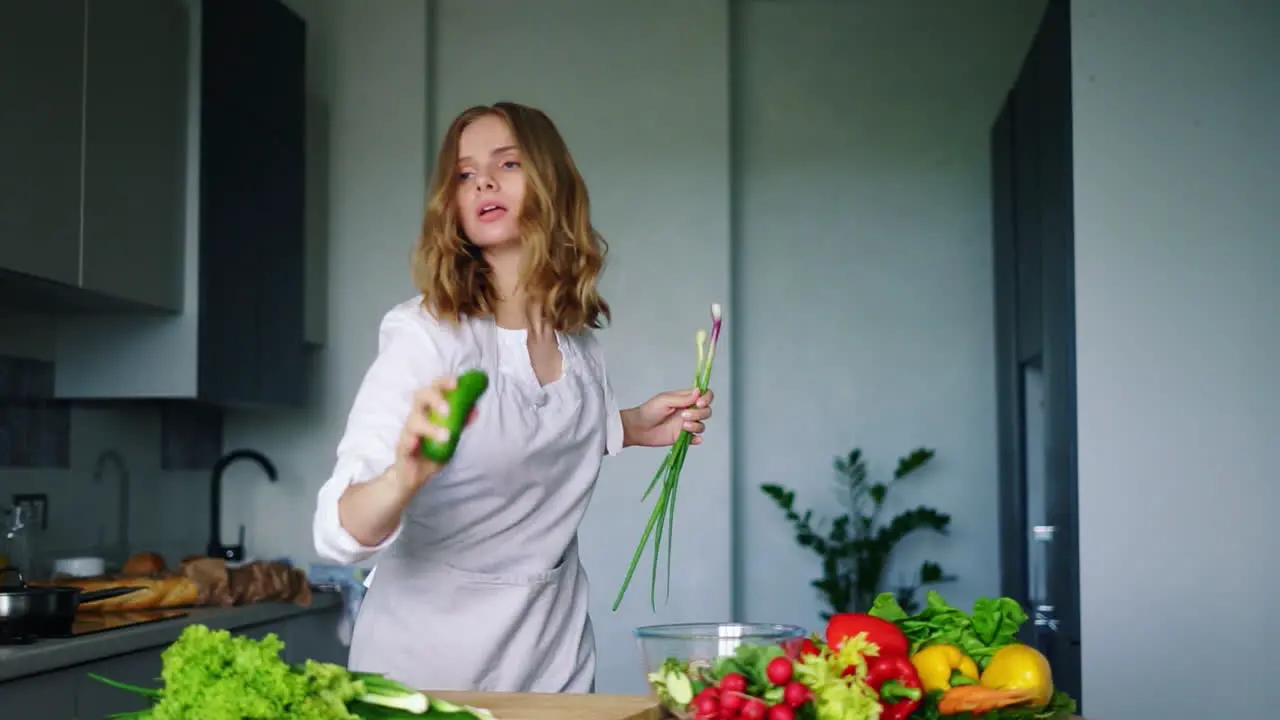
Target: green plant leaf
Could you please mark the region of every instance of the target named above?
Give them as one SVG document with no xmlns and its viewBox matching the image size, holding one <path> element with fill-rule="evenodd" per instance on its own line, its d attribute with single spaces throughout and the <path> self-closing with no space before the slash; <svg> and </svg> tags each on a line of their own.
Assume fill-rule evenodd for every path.
<svg viewBox="0 0 1280 720">
<path fill-rule="evenodd" d="M 919 584 L 924 585 L 940 582 L 944 579 L 944 574 L 940 565 L 931 561 L 926 561 L 922 563 L 919 573 Z"/>
<path fill-rule="evenodd" d="M 811 584 L 833 612 L 869 609 L 880 590 L 892 553 L 904 538 L 921 529 L 946 534 L 951 517 L 930 507 L 921 506 L 905 511 L 882 525 L 877 522 L 892 485 L 928 464 L 935 456 L 935 450 L 922 447 L 913 450 L 898 460 L 891 482 L 869 484 L 866 460 L 861 448 L 854 448 L 846 456 L 834 458 L 833 464 L 843 491 L 839 499 L 847 511 L 824 522 L 815 523 L 812 509 L 796 512 L 794 491 L 773 483 L 761 485 L 761 490 L 778 506 L 793 529 L 797 543 L 818 555 L 822 572 Z M 922 586 L 954 579 L 945 575 L 938 563 L 926 562 L 921 565 L 915 584 L 897 588 L 895 593 L 912 612 L 916 608 L 915 594 Z"/>
<path fill-rule="evenodd" d="M 885 498 L 888 490 L 887 486 L 881 483 L 876 483 L 868 488 L 868 494 L 877 507 L 883 504 Z"/>
<path fill-rule="evenodd" d="M 902 479 L 926 465 L 935 456 L 935 451 L 931 449 L 921 447 L 912 451 L 900 459 L 894 473 L 894 479 L 898 480 Z"/>
</svg>

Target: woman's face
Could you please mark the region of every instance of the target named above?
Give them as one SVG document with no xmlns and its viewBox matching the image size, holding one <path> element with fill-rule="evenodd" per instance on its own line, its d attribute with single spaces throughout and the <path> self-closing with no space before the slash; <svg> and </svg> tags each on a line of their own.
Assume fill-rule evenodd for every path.
<svg viewBox="0 0 1280 720">
<path fill-rule="evenodd" d="M 455 199 L 462 228 L 467 238 L 481 249 L 491 249 L 519 241 L 518 216 L 524 198 L 525 181 L 514 136 L 503 119 L 492 115 L 479 118 L 466 127 L 460 135 L 457 165 L 458 181 Z"/>
</svg>

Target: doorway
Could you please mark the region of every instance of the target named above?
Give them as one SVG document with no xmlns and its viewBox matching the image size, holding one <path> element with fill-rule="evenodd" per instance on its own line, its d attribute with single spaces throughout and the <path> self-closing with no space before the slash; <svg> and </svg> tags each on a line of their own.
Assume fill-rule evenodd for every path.
<svg viewBox="0 0 1280 720">
<path fill-rule="evenodd" d="M 993 127 L 991 137 L 996 320 L 1002 593 L 1019 601 L 1032 615 L 1021 639 L 1043 651 L 1054 669 L 1056 686 L 1084 704 L 1081 691 L 1075 379 L 1070 10 L 1067 0 L 1051 0 L 1015 83 Z"/>
</svg>

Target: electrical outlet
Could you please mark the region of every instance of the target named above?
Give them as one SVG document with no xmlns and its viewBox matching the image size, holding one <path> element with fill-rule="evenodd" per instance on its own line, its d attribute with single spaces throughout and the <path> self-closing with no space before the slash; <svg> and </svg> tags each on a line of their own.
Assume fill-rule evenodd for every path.
<svg viewBox="0 0 1280 720">
<path fill-rule="evenodd" d="M 29 524 L 42 530 L 48 530 L 48 495 L 43 493 L 22 493 L 13 495 L 12 502 L 15 507 L 22 506 L 28 508 L 29 518 Z"/>
</svg>

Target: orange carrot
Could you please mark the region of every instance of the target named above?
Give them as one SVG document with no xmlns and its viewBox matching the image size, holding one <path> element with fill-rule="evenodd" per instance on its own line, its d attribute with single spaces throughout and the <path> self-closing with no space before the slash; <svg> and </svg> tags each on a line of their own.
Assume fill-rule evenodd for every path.
<svg viewBox="0 0 1280 720">
<path fill-rule="evenodd" d="M 983 687 L 979 685 L 962 685 L 947 689 L 939 699 L 938 710 L 941 715 L 952 715 L 967 713 L 978 715 L 1002 708 L 1025 703 L 1033 698 L 1026 690 L 1001 690 Z"/>
</svg>

